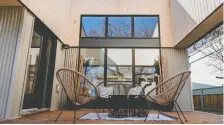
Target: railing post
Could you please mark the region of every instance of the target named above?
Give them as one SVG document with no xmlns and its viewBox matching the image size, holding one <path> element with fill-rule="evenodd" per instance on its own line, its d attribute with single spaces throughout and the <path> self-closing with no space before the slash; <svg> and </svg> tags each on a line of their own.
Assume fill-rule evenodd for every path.
<svg viewBox="0 0 224 125">
<path fill-rule="evenodd" d="M 203 89 L 201 87 L 200 91 L 201 89 L 201 96 L 200 94 L 201 100 L 201 109 L 204 110 L 204 102 L 203 93 Z"/>
</svg>

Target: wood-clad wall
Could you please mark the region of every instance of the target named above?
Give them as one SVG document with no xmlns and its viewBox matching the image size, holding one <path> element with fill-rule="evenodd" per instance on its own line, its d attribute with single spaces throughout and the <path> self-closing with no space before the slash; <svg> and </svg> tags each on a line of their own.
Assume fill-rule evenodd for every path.
<svg viewBox="0 0 224 125">
<path fill-rule="evenodd" d="M 80 15 L 85 14 L 102 15 L 104 14 L 109 15 L 159 15 L 160 17 L 160 32 L 163 47 L 172 47 L 172 40 L 171 27 L 172 29 L 171 20 L 170 0 L 19 0 L 24 4 L 48 26 L 63 42 L 72 46 L 79 46 L 80 19 Z"/>
<path fill-rule="evenodd" d="M 7 101 L 9 97 L 10 86 L 11 82 L 11 77 L 13 70 L 12 71 L 14 60 L 14 56 L 16 51 L 17 37 L 19 33 L 18 31 L 19 31 L 21 24 L 21 20 L 23 16 L 23 8 L 19 7 L 0 7 L 0 120 L 3 119 L 5 119 L 6 115 L 6 109 L 8 104 Z"/>
<path fill-rule="evenodd" d="M 16 44 L 15 57 L 13 61 L 14 62 L 13 67 L 13 72 L 11 75 L 11 80 L 9 93 L 9 97 L 7 101 L 6 118 L 13 118 L 20 117 L 20 112 L 22 108 L 23 97 L 25 89 L 26 75 L 27 69 L 27 60 L 29 60 L 29 55 L 28 57 L 29 51 L 29 49 L 31 45 L 32 36 L 33 34 L 34 20 L 35 20 L 34 16 L 30 13 L 24 8 L 23 7 L 23 12 L 22 16 L 19 30 L 17 31 L 18 33 Z"/>
<path fill-rule="evenodd" d="M 61 104 L 66 100 L 63 100 L 62 95 L 63 94 L 62 87 L 58 81 L 56 75 L 57 70 L 62 69 L 60 68 L 64 68 L 65 52 L 64 48 L 63 50 L 62 48 L 62 44 L 58 39 L 57 41 L 57 45 L 56 54 L 55 65 L 54 76 L 53 83 L 51 103 L 50 110 L 52 111 L 60 109 L 62 105 Z"/>
<path fill-rule="evenodd" d="M 187 50 L 185 49 L 178 49 L 166 48 L 162 48 L 161 50 L 161 54 L 162 58 L 164 58 L 165 62 L 164 60 L 162 64 L 163 76 L 163 80 L 165 80 L 177 74 L 178 73 L 182 72 L 186 70 L 189 70 L 188 58 L 187 54 Z M 192 93 L 191 84 L 191 80 L 189 79 L 185 85 L 177 101 L 179 101 L 178 102 L 180 106 L 183 111 L 189 111 L 194 110 L 193 105 Z"/>
</svg>

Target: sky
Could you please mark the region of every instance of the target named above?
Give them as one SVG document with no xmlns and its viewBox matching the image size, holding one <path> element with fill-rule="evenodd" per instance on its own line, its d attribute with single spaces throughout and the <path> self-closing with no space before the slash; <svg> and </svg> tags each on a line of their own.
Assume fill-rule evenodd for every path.
<svg viewBox="0 0 224 125">
<path fill-rule="evenodd" d="M 212 72 L 215 70 L 213 68 L 208 66 L 208 64 L 207 66 L 209 60 L 206 56 L 206 58 L 202 59 L 191 64 L 190 69 L 192 71 L 191 76 L 191 81 L 194 82 L 206 84 L 211 85 L 218 86 L 222 86 L 220 85 L 224 84 L 224 80 L 218 79 L 217 80 L 216 76 L 220 76 L 220 74 Z M 198 55 L 194 55 L 196 56 L 200 56 L 199 53 Z"/>
</svg>

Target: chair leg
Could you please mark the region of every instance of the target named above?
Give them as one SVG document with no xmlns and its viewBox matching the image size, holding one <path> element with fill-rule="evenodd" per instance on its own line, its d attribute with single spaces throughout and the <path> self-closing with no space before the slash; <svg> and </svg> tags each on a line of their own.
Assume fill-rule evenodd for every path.
<svg viewBox="0 0 224 125">
<path fill-rule="evenodd" d="M 56 123 L 57 121 L 61 115 L 64 109 L 65 108 L 63 108 L 60 113 L 55 120 Z"/>
<path fill-rule="evenodd" d="M 73 122 L 75 125 L 76 121 L 76 104 L 74 104 L 74 117 Z"/>
<path fill-rule="evenodd" d="M 159 118 L 160 111 L 159 109 L 157 119 Z"/>
<path fill-rule="evenodd" d="M 150 108 L 148 111 L 148 113 L 144 121 L 145 123 L 147 119 L 150 112 Z"/>
<path fill-rule="evenodd" d="M 181 109 L 177 102 L 176 101 L 174 102 L 178 105 L 177 106 L 179 109 L 185 120 L 186 123 L 187 121 L 187 120 L 185 116 L 184 115 L 184 114 Z"/>
<path fill-rule="evenodd" d="M 174 106 L 179 118 L 180 119 L 182 124 L 183 124 L 183 122 L 181 118 L 177 109 L 175 105 Z"/>
<path fill-rule="evenodd" d="M 100 108 L 98 113 L 97 110 L 95 109 L 96 114 L 97 112 L 98 119 L 100 119 L 99 113 L 98 115 L 99 111 L 100 113 Z"/>
</svg>

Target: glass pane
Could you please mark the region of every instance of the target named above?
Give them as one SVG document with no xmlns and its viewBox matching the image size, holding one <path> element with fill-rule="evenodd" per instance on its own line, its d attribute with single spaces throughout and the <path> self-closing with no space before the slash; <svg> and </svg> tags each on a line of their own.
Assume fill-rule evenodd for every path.
<svg viewBox="0 0 224 125">
<path fill-rule="evenodd" d="M 42 37 L 38 34 L 35 32 L 33 32 L 32 43 L 31 44 L 31 48 L 40 48 L 40 45 Z"/>
<path fill-rule="evenodd" d="M 131 37 L 131 17 L 109 17 L 108 20 L 108 37 Z"/>
<path fill-rule="evenodd" d="M 89 66 L 84 66 L 83 69 L 83 73 L 91 82 L 97 86 L 100 82 L 104 81 L 104 67 L 100 66 L 101 67 Z"/>
<path fill-rule="evenodd" d="M 108 49 L 107 62 L 108 65 L 115 65 L 113 66 L 118 65 L 132 65 L 132 50 L 130 49 Z"/>
<path fill-rule="evenodd" d="M 82 72 L 89 80 L 95 84 L 96 84 L 104 80 L 104 66 L 103 68 L 104 62 L 104 49 L 81 49 L 80 51 L 80 55 L 84 60 L 82 66 L 83 64 L 83 72 Z"/>
<path fill-rule="evenodd" d="M 119 66 L 116 66 L 112 67 L 107 67 L 107 81 L 132 81 L 132 66 L 124 66 L 126 67 Z"/>
<path fill-rule="evenodd" d="M 105 37 L 105 17 L 83 17 L 82 20 L 82 26 L 81 37 Z"/>
<path fill-rule="evenodd" d="M 158 18 L 156 17 L 134 17 L 134 37 L 152 38 L 159 37 L 158 28 Z"/>
<path fill-rule="evenodd" d="M 158 64 L 159 58 L 159 49 L 135 49 L 135 65 L 143 65 L 152 66 L 156 64 L 157 62 Z"/>
<path fill-rule="evenodd" d="M 26 81 L 26 85 L 25 94 L 33 94 L 34 92 L 35 87 L 36 83 L 36 78 L 38 66 L 39 59 L 40 47 L 40 43 L 42 42 L 41 39 L 42 41 L 42 36 L 41 36 L 35 32 L 33 32 L 31 47 L 29 50 L 29 59 L 27 63 L 28 63 L 28 72 L 26 72 L 30 74 L 27 74 Z"/>
<path fill-rule="evenodd" d="M 147 93 L 155 87 L 156 87 L 156 86 L 158 83 L 159 75 L 158 66 L 153 66 L 155 67 L 136 67 L 135 70 L 135 79 L 136 83 L 140 85 L 145 87 L 145 94 Z"/>
<path fill-rule="evenodd" d="M 127 95 L 129 91 L 133 86 L 132 82 L 123 82 L 119 81 L 117 82 L 107 82 L 107 85 L 108 87 L 113 86 L 113 95 Z"/>
</svg>

